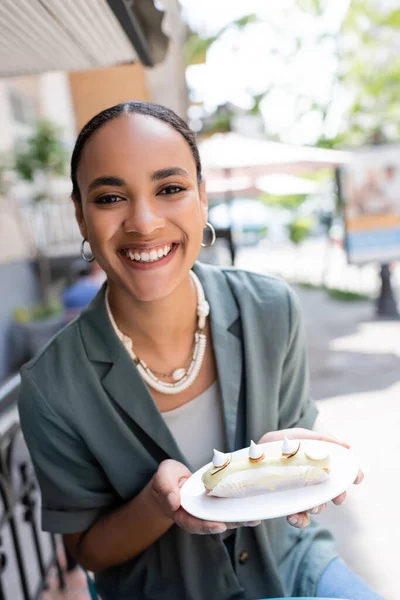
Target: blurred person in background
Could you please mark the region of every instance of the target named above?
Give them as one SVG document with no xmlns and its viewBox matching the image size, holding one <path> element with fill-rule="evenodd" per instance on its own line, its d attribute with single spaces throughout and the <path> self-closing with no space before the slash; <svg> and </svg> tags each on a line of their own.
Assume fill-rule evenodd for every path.
<svg viewBox="0 0 400 600">
<path fill-rule="evenodd" d="M 284 281 L 243 271 L 198 264 L 196 260 L 207 231 L 207 201 L 195 137 L 184 121 L 167 108 L 148 103 L 130 102 L 107 109 L 92 119 L 80 132 L 71 161 L 74 200 L 80 231 L 108 279 L 87 309 L 23 369 L 19 408 L 22 428 L 33 459 L 42 494 L 42 525 L 45 530 L 63 534 L 69 551 L 85 569 L 95 572 L 97 589 L 103 600 L 153 599 L 232 600 L 296 595 L 375 600 L 380 597 L 355 575 L 338 556 L 330 532 L 319 527 L 310 515 L 320 513 L 325 504 L 286 518 L 247 523 L 210 522 L 193 517 L 181 507 L 180 488 L 193 471 L 209 462 L 213 447 L 229 452 L 247 446 L 251 438 L 260 443 L 288 438 L 325 440 L 340 444 L 335 438 L 312 431 L 318 411 L 310 395 L 303 325 L 297 297 Z M 344 502 L 345 492 L 332 500 L 336 505 Z"/>
</svg>

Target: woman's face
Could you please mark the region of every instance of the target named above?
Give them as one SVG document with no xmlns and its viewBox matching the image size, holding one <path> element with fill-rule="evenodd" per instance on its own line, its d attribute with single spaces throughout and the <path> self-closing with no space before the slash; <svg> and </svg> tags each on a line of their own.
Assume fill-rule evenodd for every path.
<svg viewBox="0 0 400 600">
<path fill-rule="evenodd" d="M 75 202 L 77 218 L 82 235 L 89 240 L 94 256 L 107 275 L 113 288 L 123 289 L 139 301 L 152 301 L 167 296 L 185 279 L 199 252 L 207 214 L 207 202 L 203 186 L 198 186 L 195 160 L 185 139 L 169 125 L 155 118 L 139 115 L 125 115 L 112 120 L 94 133 L 84 148 L 77 175 L 82 200 L 81 204 Z"/>
</svg>

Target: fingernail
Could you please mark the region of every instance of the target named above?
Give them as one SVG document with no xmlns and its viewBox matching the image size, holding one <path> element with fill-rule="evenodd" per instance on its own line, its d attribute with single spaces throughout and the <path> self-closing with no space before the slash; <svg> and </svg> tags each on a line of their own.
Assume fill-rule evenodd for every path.
<svg viewBox="0 0 400 600">
<path fill-rule="evenodd" d="M 356 484 L 361 484 L 364 479 L 364 473 L 362 472 L 360 472 L 356 479 Z"/>
<path fill-rule="evenodd" d="M 317 507 L 315 507 L 309 511 L 311 515 L 312 514 L 317 514 L 319 512 L 319 508 Z"/>
<path fill-rule="evenodd" d="M 289 523 L 294 526 L 298 524 L 299 522 L 299 518 L 295 516 L 291 516 L 293 517 L 289 517 L 288 520 Z"/>
<path fill-rule="evenodd" d="M 250 522 L 246 522 L 245 521 L 244 526 L 249 527 L 254 527 L 258 526 L 261 522 L 262 521 L 252 521 Z"/>
<path fill-rule="evenodd" d="M 210 533 L 213 534 L 220 534 L 225 532 L 227 528 L 224 526 L 216 526 L 218 527 L 213 527 L 210 529 Z"/>
</svg>

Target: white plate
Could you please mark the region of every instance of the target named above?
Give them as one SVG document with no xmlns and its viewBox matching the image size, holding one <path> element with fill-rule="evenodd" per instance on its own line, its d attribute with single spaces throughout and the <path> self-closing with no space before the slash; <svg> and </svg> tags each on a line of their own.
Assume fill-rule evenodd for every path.
<svg viewBox="0 0 400 600">
<path fill-rule="evenodd" d="M 331 457 L 331 475 L 325 482 L 306 487 L 276 492 L 272 492 L 245 498 L 223 498 L 207 496 L 201 478 L 204 471 L 208 469 L 211 463 L 207 464 L 192 475 L 183 485 L 181 491 L 181 505 L 189 513 L 198 518 L 205 520 L 223 522 L 241 522 L 270 519 L 285 516 L 307 510 L 331 500 L 346 490 L 355 481 L 359 468 L 359 464 L 357 458 L 353 452 L 337 444 L 323 442 Z M 272 448 L 280 455 L 282 441 L 269 443 L 267 448 Z M 248 456 L 248 448 L 233 452 L 234 458 L 242 458 Z M 303 441 L 308 445 L 321 445 L 320 441 L 311 440 Z"/>
</svg>

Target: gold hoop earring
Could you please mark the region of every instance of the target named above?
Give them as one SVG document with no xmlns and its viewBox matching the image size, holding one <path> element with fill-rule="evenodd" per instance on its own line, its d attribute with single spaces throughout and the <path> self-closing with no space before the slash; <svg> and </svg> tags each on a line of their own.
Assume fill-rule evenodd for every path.
<svg viewBox="0 0 400 600">
<path fill-rule="evenodd" d="M 206 228 L 208 228 L 210 230 L 211 234 L 211 241 L 208 243 L 201 242 L 201 246 L 205 248 L 213 246 L 216 240 L 216 233 L 214 228 L 212 224 L 208 222 L 207 221 L 205 229 Z"/>
<path fill-rule="evenodd" d="M 92 252 L 90 256 L 87 256 L 85 253 L 85 243 L 89 241 L 85 238 L 82 241 L 80 251 L 81 256 L 85 262 L 89 263 L 94 261 L 94 256 Z"/>
</svg>

